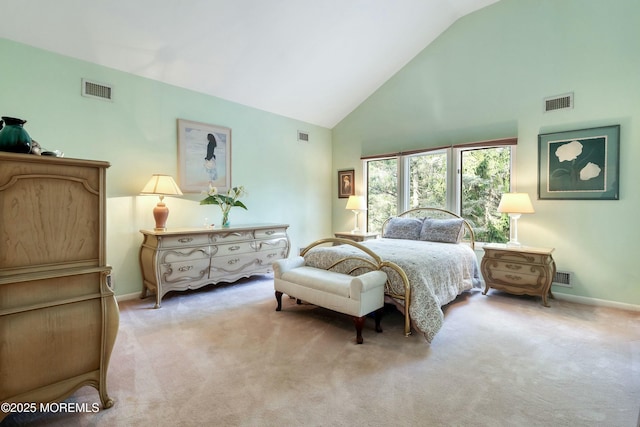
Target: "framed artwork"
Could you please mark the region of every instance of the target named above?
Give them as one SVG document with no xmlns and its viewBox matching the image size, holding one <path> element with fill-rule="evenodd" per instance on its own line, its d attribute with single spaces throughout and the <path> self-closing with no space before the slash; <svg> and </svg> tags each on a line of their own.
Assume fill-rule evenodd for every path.
<svg viewBox="0 0 640 427">
<path fill-rule="evenodd" d="M 539 199 L 596 199 L 619 200 L 619 149 L 620 125 L 611 126 L 544 134 L 539 134 L 539 168 L 538 191 Z"/>
<path fill-rule="evenodd" d="M 207 190 L 210 184 L 214 187 L 217 187 L 219 192 L 226 192 L 231 186 L 231 129 L 208 124 L 178 119 L 178 168 L 179 186 L 184 193 L 199 193 Z"/>
<path fill-rule="evenodd" d="M 338 171 L 338 198 L 347 198 L 352 195 L 355 195 L 355 177 L 354 170 L 353 169 L 349 170 L 344 170 Z"/>
</svg>

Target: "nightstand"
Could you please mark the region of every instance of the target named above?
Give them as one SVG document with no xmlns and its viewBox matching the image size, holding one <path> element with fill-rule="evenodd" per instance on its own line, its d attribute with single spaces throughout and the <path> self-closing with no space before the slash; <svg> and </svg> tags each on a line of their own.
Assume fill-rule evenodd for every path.
<svg viewBox="0 0 640 427">
<path fill-rule="evenodd" d="M 481 263 L 481 269 L 485 282 L 485 290 L 482 294 L 486 295 L 489 289 L 493 288 L 517 295 L 525 295 L 540 296 L 544 306 L 549 307 L 547 296 L 553 298 L 550 288 L 556 271 L 555 261 L 552 256 L 553 248 L 541 248 L 522 246 L 509 246 L 505 244 L 488 244 L 483 247 L 485 253 Z"/>
<path fill-rule="evenodd" d="M 337 232 L 333 234 L 337 238 L 342 238 L 351 240 L 357 242 L 362 242 L 367 240 L 378 239 L 378 233 L 374 232 Z"/>
</svg>

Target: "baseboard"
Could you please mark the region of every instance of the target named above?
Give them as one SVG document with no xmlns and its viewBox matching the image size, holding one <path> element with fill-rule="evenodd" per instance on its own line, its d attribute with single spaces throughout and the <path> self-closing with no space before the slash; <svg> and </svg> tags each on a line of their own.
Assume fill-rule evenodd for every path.
<svg viewBox="0 0 640 427">
<path fill-rule="evenodd" d="M 116 299 L 118 302 L 123 301 L 131 300 L 140 298 L 141 293 L 140 292 L 136 292 L 134 293 L 122 295 L 116 295 Z"/>
<path fill-rule="evenodd" d="M 554 292 L 553 294 L 556 299 L 588 305 L 608 307 L 631 311 L 636 311 L 640 312 L 640 305 L 637 305 L 605 300 L 594 298 L 579 296 L 569 294 Z"/>
<path fill-rule="evenodd" d="M 629 304 L 612 301 L 574 295 L 556 292 L 554 292 L 555 299 L 588 305 L 608 307 L 631 311 L 635 311 L 640 312 L 640 305 Z M 129 294 L 115 296 L 118 302 L 140 298 L 140 292 L 136 292 Z"/>
</svg>

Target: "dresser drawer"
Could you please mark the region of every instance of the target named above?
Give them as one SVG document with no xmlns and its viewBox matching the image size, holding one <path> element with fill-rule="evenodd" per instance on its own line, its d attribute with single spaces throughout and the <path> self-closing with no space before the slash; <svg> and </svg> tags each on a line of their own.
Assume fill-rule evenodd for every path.
<svg viewBox="0 0 640 427">
<path fill-rule="evenodd" d="M 174 247 L 192 247 L 202 245 L 209 245 L 209 234 L 191 234 L 189 235 L 180 235 L 164 236 L 159 239 L 159 247 L 165 248 Z"/>
<path fill-rule="evenodd" d="M 240 241 L 238 242 L 221 245 L 215 245 L 211 246 L 211 255 L 214 257 L 221 257 L 229 255 L 233 255 L 249 253 L 253 253 L 256 251 L 255 247 L 255 243 L 252 241 Z"/>
<path fill-rule="evenodd" d="M 169 283 L 200 280 L 208 277 L 209 267 L 210 263 L 209 258 L 204 259 L 200 259 L 185 261 L 165 263 L 161 264 L 160 269 L 161 277 L 164 282 Z"/>
<path fill-rule="evenodd" d="M 253 240 L 253 230 L 244 230 L 240 231 L 222 231 L 210 234 L 211 239 L 211 243 L 221 243 L 243 241 L 249 241 Z"/>
<path fill-rule="evenodd" d="M 257 254 L 255 252 L 250 254 L 236 254 L 228 256 L 215 257 L 211 258 L 211 276 L 218 276 L 224 273 L 235 273 L 246 270 L 249 271 L 253 269 L 259 262 Z"/>
<path fill-rule="evenodd" d="M 203 247 L 192 248 L 176 249 L 170 249 L 164 250 L 160 252 L 159 261 L 161 263 L 168 263 L 204 259 L 209 259 L 210 255 L 210 249 L 208 245 Z"/>
<path fill-rule="evenodd" d="M 272 229 L 261 229 L 255 231 L 255 239 L 269 239 L 279 237 L 286 238 L 286 228 L 274 228 Z"/>
<path fill-rule="evenodd" d="M 285 258 L 287 254 L 285 248 L 281 249 L 275 249 L 264 251 L 258 252 L 258 260 L 259 260 L 258 264 L 262 267 L 267 267 L 271 268 L 271 264 L 276 260 Z"/>
<path fill-rule="evenodd" d="M 280 248 L 281 249 L 287 249 L 289 242 L 287 238 L 278 238 L 274 239 L 264 240 L 259 240 L 254 243 L 256 250 L 261 251 L 276 249 Z"/>
</svg>

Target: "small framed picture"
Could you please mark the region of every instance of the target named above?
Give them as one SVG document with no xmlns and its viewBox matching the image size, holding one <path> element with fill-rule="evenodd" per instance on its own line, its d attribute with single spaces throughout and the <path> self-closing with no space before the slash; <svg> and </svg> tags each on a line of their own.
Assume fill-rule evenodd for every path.
<svg viewBox="0 0 640 427">
<path fill-rule="evenodd" d="M 543 134 L 539 134 L 539 168 L 538 191 L 539 199 L 566 199 L 619 200 L 619 185 L 620 125 L 611 126 Z"/>
<path fill-rule="evenodd" d="M 347 198 L 352 195 L 355 195 L 355 174 L 353 169 L 349 170 L 344 170 L 338 171 L 338 198 Z"/>
<path fill-rule="evenodd" d="M 231 129 L 214 125 L 178 119 L 178 166 L 179 186 L 184 193 L 199 193 L 208 189 L 209 185 L 217 188 L 219 192 L 225 193 L 231 186 Z"/>
</svg>

